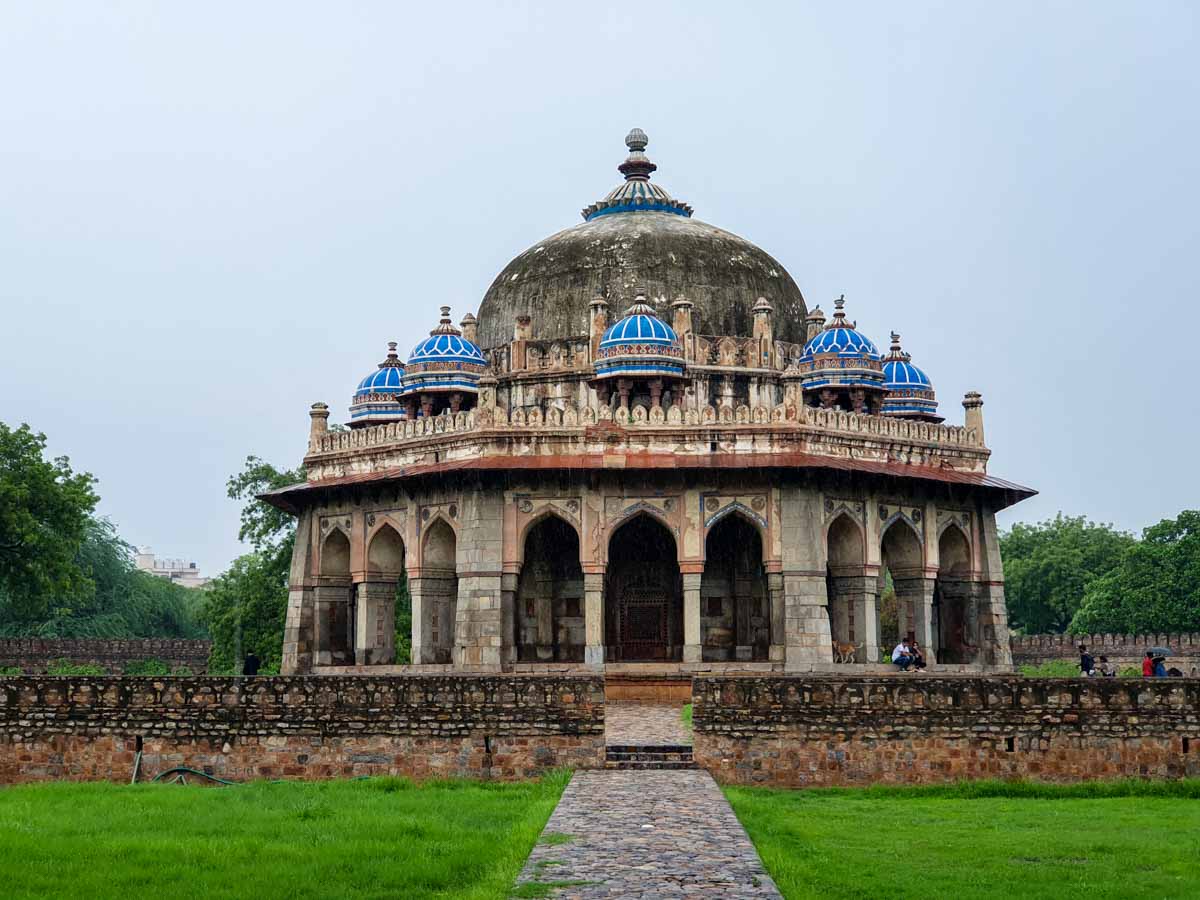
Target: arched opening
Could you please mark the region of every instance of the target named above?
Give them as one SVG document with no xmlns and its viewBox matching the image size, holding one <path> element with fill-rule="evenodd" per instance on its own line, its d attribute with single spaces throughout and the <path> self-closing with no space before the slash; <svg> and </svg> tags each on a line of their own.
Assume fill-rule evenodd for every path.
<svg viewBox="0 0 1200 900">
<path fill-rule="evenodd" d="M 317 662 L 321 665 L 348 665 L 353 663 L 354 599 L 350 576 L 350 545 L 348 537 L 339 529 L 333 528 L 323 541 L 319 562 L 319 579 L 316 592 L 315 635 Z"/>
<path fill-rule="evenodd" d="M 427 530 L 423 539 L 420 586 L 423 645 L 423 662 L 452 663 L 455 640 L 458 590 L 456 534 L 451 526 L 442 519 L 437 519 Z"/>
<path fill-rule="evenodd" d="M 529 528 L 524 541 L 524 558 L 517 584 L 515 624 L 518 661 L 565 662 L 583 662 L 585 644 L 584 583 L 578 535 L 573 527 L 557 516 L 549 516 Z"/>
<path fill-rule="evenodd" d="M 978 651 L 977 633 L 978 629 L 977 612 L 972 596 L 970 575 L 971 571 L 971 552 L 966 536 L 957 525 L 949 525 L 939 538 L 939 568 L 935 589 L 935 609 L 937 613 L 938 660 L 947 663 L 964 664 L 974 662 Z"/>
<path fill-rule="evenodd" d="M 897 641 L 904 638 L 918 641 L 927 660 L 931 662 L 934 653 L 932 611 L 933 585 L 924 578 L 923 563 L 924 555 L 918 532 L 905 517 L 894 519 L 884 533 L 881 545 L 882 569 L 880 575 L 881 583 L 891 585 L 895 598 Z M 889 659 L 893 645 L 884 647 Z"/>
<path fill-rule="evenodd" d="M 738 513 L 726 515 L 707 533 L 705 565 L 701 581 L 701 627 L 702 659 L 706 661 L 760 661 L 769 659 L 770 627 L 767 583 L 759 530 Z"/>
<path fill-rule="evenodd" d="M 401 536 L 390 523 L 384 523 L 370 539 L 368 546 L 366 579 L 358 586 L 355 638 L 355 658 L 359 665 L 406 663 L 410 662 L 411 636 L 411 607 L 405 570 L 405 548 Z"/>
<path fill-rule="evenodd" d="M 878 654 L 877 605 L 875 583 L 865 576 L 865 552 L 862 528 L 847 514 L 843 512 L 831 523 L 827 532 L 827 571 L 826 582 L 833 658 L 836 663 L 860 663 L 875 662 Z"/>
<path fill-rule="evenodd" d="M 681 661 L 683 648 L 683 618 L 681 580 L 674 537 L 664 525 L 643 512 L 620 526 L 612 535 L 609 544 L 605 591 L 606 659 L 616 661 L 645 660 Z"/>
</svg>

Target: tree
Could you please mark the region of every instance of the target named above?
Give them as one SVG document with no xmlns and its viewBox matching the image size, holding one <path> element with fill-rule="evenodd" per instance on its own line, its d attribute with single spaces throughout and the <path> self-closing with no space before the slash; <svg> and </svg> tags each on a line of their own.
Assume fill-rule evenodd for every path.
<svg viewBox="0 0 1200 900">
<path fill-rule="evenodd" d="M 254 550 L 236 559 L 228 570 L 211 582 L 205 593 L 202 615 L 213 641 L 208 670 L 215 673 L 237 673 L 246 652 L 253 649 L 262 661 L 261 671 L 265 674 L 278 673 L 286 615 L 289 569 L 295 537 L 295 521 L 291 516 L 258 500 L 257 495 L 267 490 L 303 481 L 306 475 L 302 467 L 295 470 L 279 470 L 258 458 L 249 456 L 242 471 L 227 480 L 227 493 L 230 498 L 243 501 L 239 539 L 249 542 Z"/>
<path fill-rule="evenodd" d="M 1173 520 L 1168 519 L 1146 529 L 1140 542 L 1123 555 L 1116 567 L 1089 583 L 1080 608 L 1070 624 L 1072 633 L 1167 633 L 1200 631 L 1200 511 L 1187 510 Z"/>
<path fill-rule="evenodd" d="M 1000 538 L 1004 568 L 1008 615 L 1011 626 L 1026 633 L 1064 632 L 1083 602 L 1085 590 L 1092 581 L 1112 571 L 1136 542 L 1134 537 L 1109 525 L 1090 522 L 1086 517 L 1066 517 L 1059 513 L 1055 518 L 1035 525 L 1018 523 Z"/>
<path fill-rule="evenodd" d="M 27 618 L 45 611 L 53 598 L 76 598 L 88 595 L 95 588 L 76 559 L 98 498 L 93 489 L 94 479 L 89 473 L 74 473 L 66 456 L 45 459 L 46 437 L 23 424 L 15 430 L 0 422 L 0 597 L 13 613 Z"/>
</svg>

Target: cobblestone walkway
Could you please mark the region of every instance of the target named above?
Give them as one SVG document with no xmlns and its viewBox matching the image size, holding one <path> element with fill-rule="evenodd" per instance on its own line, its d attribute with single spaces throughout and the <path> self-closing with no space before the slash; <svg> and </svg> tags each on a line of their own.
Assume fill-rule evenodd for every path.
<svg viewBox="0 0 1200 900">
<path fill-rule="evenodd" d="M 537 883 L 552 889 L 548 895 L 559 898 L 748 898 L 781 897 L 739 822 L 711 776 L 702 770 L 684 771 L 580 771 L 573 776 L 518 880 L 518 884 Z"/>
<path fill-rule="evenodd" d="M 692 737 L 683 724 L 681 718 L 682 708 L 678 706 L 611 703 L 605 706 L 605 739 L 607 745 L 692 745 Z"/>
</svg>

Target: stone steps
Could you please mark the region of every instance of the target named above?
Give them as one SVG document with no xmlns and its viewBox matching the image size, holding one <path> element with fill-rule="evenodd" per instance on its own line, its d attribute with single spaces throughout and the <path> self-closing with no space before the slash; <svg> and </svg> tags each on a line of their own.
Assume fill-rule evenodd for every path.
<svg viewBox="0 0 1200 900">
<path fill-rule="evenodd" d="M 696 769 L 691 745 L 608 745 L 606 749 L 605 769 L 644 770 L 663 770 Z"/>
</svg>

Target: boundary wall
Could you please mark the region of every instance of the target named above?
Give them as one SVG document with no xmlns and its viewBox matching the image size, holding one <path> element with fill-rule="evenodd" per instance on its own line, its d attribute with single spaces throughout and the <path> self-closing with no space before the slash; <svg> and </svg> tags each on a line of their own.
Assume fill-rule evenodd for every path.
<svg viewBox="0 0 1200 900">
<path fill-rule="evenodd" d="M 1174 652 L 1167 665 L 1178 667 L 1187 674 L 1196 674 L 1192 669 L 1200 669 L 1200 633 L 1127 635 L 1121 634 L 1069 635 L 1065 634 L 1013 635 L 1010 643 L 1014 665 L 1036 665 L 1055 660 L 1078 661 L 1078 644 L 1085 644 L 1097 659 L 1105 654 L 1114 665 L 1140 667 L 1145 651 L 1151 647 L 1166 646 Z"/>
<path fill-rule="evenodd" d="M 110 674 L 121 674 L 127 664 L 152 659 L 161 660 L 172 667 L 186 666 L 197 676 L 206 672 L 212 641 L 176 639 L 132 639 L 126 640 L 84 639 L 0 638 L 0 667 L 18 667 L 28 673 L 36 674 L 44 673 L 50 662 L 64 658 L 76 665 L 98 665 Z"/>
<path fill-rule="evenodd" d="M 463 776 L 502 779 L 531 778 L 558 767 L 591 768 L 604 766 L 604 683 L 599 676 L 518 676 L 440 675 L 375 677 L 306 676 L 251 678 L 169 678 L 46 676 L 0 677 L 0 783 L 63 779 L 129 781 L 137 764 L 143 781 L 175 766 L 186 766 L 234 781 L 268 778 L 312 779 L 390 774 L 419 778 Z"/>
<path fill-rule="evenodd" d="M 932 674 L 899 677 L 697 677 L 693 684 L 694 755 L 698 763 L 726 783 L 797 787 L 886 783 L 931 783 L 980 778 L 1022 778 L 1060 782 L 1123 777 L 1175 778 L 1200 776 L 1200 679 L 1036 679 L 1013 676 L 942 678 Z"/>
</svg>

